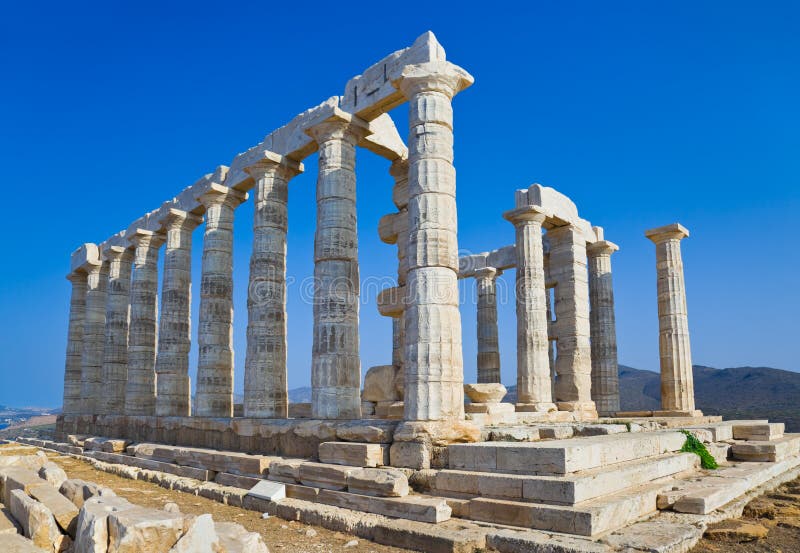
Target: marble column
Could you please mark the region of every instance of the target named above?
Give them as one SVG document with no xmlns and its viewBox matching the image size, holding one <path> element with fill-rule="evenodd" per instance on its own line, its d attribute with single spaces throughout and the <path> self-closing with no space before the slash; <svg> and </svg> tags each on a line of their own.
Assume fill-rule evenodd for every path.
<svg viewBox="0 0 800 553">
<path fill-rule="evenodd" d="M 616 332 L 611 265 L 611 254 L 619 249 L 617 245 L 602 239 L 587 246 L 589 271 L 590 321 L 592 379 L 591 396 L 599 413 L 603 415 L 610 415 L 620 410 L 620 404 Z"/>
<path fill-rule="evenodd" d="M 86 268 L 87 274 L 85 312 L 83 335 L 83 346 L 81 366 L 81 412 L 85 414 L 98 414 L 102 392 L 102 371 L 104 351 L 108 262 L 104 261 L 96 264 L 89 264 Z"/>
<path fill-rule="evenodd" d="M 552 389 L 548 349 L 549 345 L 548 334 L 547 303 L 545 283 L 544 253 L 542 239 L 542 225 L 546 218 L 546 213 L 536 206 L 526 206 L 505 213 L 504 217 L 515 225 L 517 263 L 516 274 L 517 354 L 517 410 L 546 412 L 556 410 L 552 399 Z"/>
<path fill-rule="evenodd" d="M 103 392 L 99 407 L 99 414 L 120 414 L 124 412 L 128 365 L 128 345 L 130 302 L 131 268 L 133 253 L 130 248 L 124 248 L 120 246 L 111 246 L 102 253 L 109 264 L 107 287 L 104 355 L 102 372 Z"/>
<path fill-rule="evenodd" d="M 234 363 L 233 340 L 233 222 L 235 208 L 248 198 L 246 193 L 212 182 L 198 200 L 206 209 L 206 219 L 203 248 L 198 341 L 199 353 L 195 415 L 202 417 L 216 417 L 231 418 L 233 414 L 233 379 Z"/>
<path fill-rule="evenodd" d="M 82 271 L 75 271 L 66 276 L 72 285 L 70 304 L 64 382 L 63 402 L 62 413 L 67 414 L 77 414 L 82 412 L 81 395 L 83 343 L 84 325 L 86 308 L 87 274 Z"/>
<path fill-rule="evenodd" d="M 177 209 L 170 209 L 160 221 L 166 233 L 158 338 L 158 348 L 155 367 L 157 388 L 155 410 L 156 416 L 189 416 L 191 412 L 191 384 L 189 376 L 189 355 L 191 347 L 191 275 L 192 233 L 202 221 L 202 217 Z"/>
<path fill-rule="evenodd" d="M 559 410 L 573 411 L 596 412 L 596 407 L 591 398 L 591 364 L 589 294 L 585 238 L 577 226 L 567 225 L 548 230 L 548 236 L 551 244 L 550 259 L 550 274 L 557 284 L 555 288 L 555 309 L 557 333 L 556 380 L 556 400 Z"/>
<path fill-rule="evenodd" d="M 395 182 L 392 194 L 393 202 L 398 209 L 395 241 L 397 249 L 398 266 L 397 271 L 397 280 L 400 290 L 405 294 L 408 271 L 408 239 L 409 231 L 408 208 L 408 181 L 409 169 L 408 158 L 400 158 L 393 161 L 390 167 L 390 173 Z M 402 300 L 403 309 L 398 316 L 392 319 L 393 329 L 393 340 L 392 363 L 397 369 L 397 380 L 402 387 L 404 382 L 405 329 L 404 314 L 406 301 Z"/>
<path fill-rule="evenodd" d="M 156 383 L 155 367 L 157 339 L 158 289 L 158 262 L 159 250 L 165 238 L 162 234 L 142 229 L 138 229 L 129 239 L 135 246 L 132 278 L 130 288 L 130 314 L 127 383 L 125 393 L 124 411 L 126 415 L 151 416 L 155 414 Z"/>
<path fill-rule="evenodd" d="M 361 418 L 359 332 L 359 303 L 360 293 L 356 207 L 355 145 L 367 132 L 363 122 L 335 116 L 308 131 L 319 146 L 319 170 L 317 182 L 317 214 L 314 259 L 314 317 L 312 359 L 312 417 L 319 419 L 356 419 Z"/>
<path fill-rule="evenodd" d="M 248 294 L 248 317 L 244 391 L 244 416 L 262 418 L 288 418 L 287 355 L 286 270 L 286 238 L 288 226 L 288 181 L 302 171 L 302 164 L 275 154 L 267 154 L 270 156 L 245 169 L 255 180 L 255 200 L 253 235 L 253 251 L 251 255 Z"/>
<path fill-rule="evenodd" d="M 555 326 L 555 322 L 553 319 L 554 306 L 553 305 L 553 300 L 550 292 L 551 288 L 545 288 L 546 306 L 547 304 L 546 312 L 548 331 L 548 351 L 549 369 L 551 377 L 551 397 L 555 397 L 555 384 L 557 376 L 555 370 L 556 345 Z"/>
<path fill-rule="evenodd" d="M 682 258 L 681 254 L 680 241 L 689 236 L 689 231 L 679 223 L 645 231 L 645 236 L 656 244 L 657 280 L 659 327 L 659 343 L 661 378 L 661 401 L 663 410 L 672 411 L 692 412 L 695 408 L 692 366 Z"/>
<path fill-rule="evenodd" d="M 477 378 L 478 383 L 501 383 L 496 294 L 496 279 L 502 272 L 493 267 L 486 267 L 476 271 L 475 276 L 477 291 Z"/>
<path fill-rule="evenodd" d="M 462 341 L 457 278 L 458 258 L 455 168 L 453 164 L 453 112 L 451 102 L 455 94 L 472 84 L 473 78 L 463 69 L 447 62 L 434 62 L 405 67 L 398 86 L 409 102 L 409 147 L 408 208 L 409 220 L 407 294 L 405 314 L 405 353 L 404 420 L 412 421 L 464 419 L 463 362 Z"/>
</svg>

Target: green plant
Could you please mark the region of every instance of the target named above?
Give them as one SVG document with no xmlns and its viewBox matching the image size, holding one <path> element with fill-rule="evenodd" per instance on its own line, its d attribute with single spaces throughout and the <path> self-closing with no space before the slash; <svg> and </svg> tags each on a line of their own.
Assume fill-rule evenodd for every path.
<svg viewBox="0 0 800 553">
<path fill-rule="evenodd" d="M 684 430 L 680 430 L 686 436 L 686 440 L 680 451 L 694 453 L 700 457 L 702 468 L 711 470 L 719 468 L 717 462 L 707 449 L 704 444 L 688 431 Z"/>
</svg>

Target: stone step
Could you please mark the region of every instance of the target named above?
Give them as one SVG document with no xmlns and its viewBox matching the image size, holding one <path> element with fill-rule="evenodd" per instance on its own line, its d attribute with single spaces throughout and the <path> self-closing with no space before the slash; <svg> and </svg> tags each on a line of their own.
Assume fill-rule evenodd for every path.
<svg viewBox="0 0 800 553">
<path fill-rule="evenodd" d="M 177 476 L 196 479 L 196 480 L 207 481 L 214 480 L 216 473 L 205 469 L 179 465 L 172 463 L 114 453 L 110 453 L 99 451 L 85 451 L 83 455 L 105 462 L 130 466 L 147 470 L 151 470 L 173 474 Z"/>
<path fill-rule="evenodd" d="M 494 473 L 448 470 L 438 471 L 434 485 L 437 493 L 461 494 L 472 497 L 485 497 L 561 505 L 570 505 L 619 492 L 631 487 L 645 484 L 653 480 L 696 469 L 699 464 L 699 457 L 692 453 L 670 453 L 649 458 L 578 472 L 563 476 L 502 475 Z"/>
<path fill-rule="evenodd" d="M 274 456 L 251 455 L 243 453 L 200 448 L 177 446 L 149 443 L 141 443 L 127 447 L 128 454 L 141 458 L 197 468 L 217 472 L 224 472 L 248 476 L 259 477 L 266 475 L 270 463 L 279 458 Z"/>
<path fill-rule="evenodd" d="M 350 493 L 336 490 L 320 489 L 316 502 L 328 505 L 359 511 L 415 521 L 433 523 L 440 523 L 450 519 L 452 512 L 445 499 L 427 496 L 410 495 L 403 497 L 376 497 Z"/>
<path fill-rule="evenodd" d="M 666 484 L 660 483 L 643 486 L 605 497 L 588 501 L 572 506 L 550 505 L 484 498 L 477 498 L 470 501 L 469 508 L 469 518 L 477 521 L 584 536 L 594 536 L 623 527 L 657 511 L 656 502 L 659 493 Z"/>
<path fill-rule="evenodd" d="M 680 450 L 687 438 L 681 432 L 645 432 L 607 435 L 551 441 L 511 443 L 507 442 L 487 442 L 463 444 L 453 444 L 448 447 L 450 469 L 513 474 L 546 475 L 561 475 L 645 458 Z"/>
<path fill-rule="evenodd" d="M 709 472 L 708 475 L 675 482 L 671 489 L 660 494 L 658 498 L 659 509 L 671 508 L 679 512 L 705 515 L 721 507 L 774 478 L 800 465 L 800 456 L 795 455 L 778 462 L 751 462 L 741 463 Z"/>
<path fill-rule="evenodd" d="M 327 463 L 360 467 L 370 467 L 385 466 L 389 464 L 389 444 L 384 444 L 349 442 L 324 442 L 319 445 L 318 452 L 320 462 Z"/>
<path fill-rule="evenodd" d="M 731 453 L 733 458 L 737 460 L 746 461 L 776 462 L 784 460 L 792 456 L 797 456 L 800 452 L 800 434 L 786 434 L 785 436 L 767 441 L 750 441 L 734 443 L 731 447 Z"/>
<path fill-rule="evenodd" d="M 784 423 L 751 423 L 743 424 L 737 423 L 732 425 L 733 433 L 733 438 L 738 440 L 761 441 L 775 440 L 783 437 L 785 428 Z"/>
</svg>

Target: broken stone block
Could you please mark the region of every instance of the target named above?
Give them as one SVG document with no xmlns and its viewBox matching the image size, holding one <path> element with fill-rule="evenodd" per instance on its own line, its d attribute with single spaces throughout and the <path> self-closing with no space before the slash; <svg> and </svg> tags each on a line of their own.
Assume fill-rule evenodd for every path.
<svg viewBox="0 0 800 553">
<path fill-rule="evenodd" d="M 274 502 L 286 498 L 286 488 L 285 484 L 267 480 L 262 480 L 251 489 L 249 491 L 247 495 Z"/>
<path fill-rule="evenodd" d="M 301 464 L 299 474 L 301 483 L 307 486 L 333 490 L 344 490 L 347 485 L 347 476 L 358 469 L 354 467 L 349 467 L 329 464 L 308 462 Z"/>
<path fill-rule="evenodd" d="M 400 399 L 395 386 L 395 380 L 397 369 L 394 365 L 372 366 L 367 372 L 364 379 L 364 389 L 362 393 L 362 400 L 370 402 L 393 402 Z"/>
<path fill-rule="evenodd" d="M 246 476 L 242 476 L 221 472 L 216 474 L 214 481 L 219 484 L 225 486 L 236 487 L 244 489 L 249 489 L 256 485 L 262 479 Z"/>
<path fill-rule="evenodd" d="M 783 437 L 785 428 L 785 423 L 733 423 L 733 438 L 737 440 L 765 441 L 774 440 Z"/>
<path fill-rule="evenodd" d="M 408 495 L 409 491 L 409 486 L 408 479 L 404 473 L 395 469 L 388 469 L 366 468 L 347 475 L 347 488 L 350 493 L 372 496 L 383 497 L 402 497 Z"/>
<path fill-rule="evenodd" d="M 40 502 L 51 512 L 59 527 L 63 532 L 74 538 L 76 530 L 79 509 L 70 501 L 49 484 L 39 484 L 31 487 L 28 493 L 34 499 Z"/>
<path fill-rule="evenodd" d="M 63 495 L 80 509 L 86 500 L 95 496 L 112 497 L 116 495 L 110 488 L 103 487 L 91 482 L 86 482 L 80 479 L 68 479 L 59 487 L 59 492 Z"/>
<path fill-rule="evenodd" d="M 169 553 L 226 553 L 223 549 L 215 529 L 215 524 L 210 514 L 204 514 L 194 518 L 191 522 L 186 532 L 179 540 L 169 551 Z"/>
<path fill-rule="evenodd" d="M 11 493 L 10 509 L 13 516 L 23 529 L 24 535 L 32 540 L 35 545 L 44 549 L 57 552 L 66 550 L 72 542 L 60 533 L 56 522 L 51 512 L 41 503 L 31 498 L 23 491 L 15 488 Z"/>
<path fill-rule="evenodd" d="M 51 462 L 48 462 L 39 469 L 38 475 L 57 489 L 61 486 L 62 483 L 68 479 L 67 475 L 63 469 L 55 463 Z"/>
<path fill-rule="evenodd" d="M 0 504 L 0 535 L 22 533 L 22 529 L 21 529 L 8 508 Z"/>
<path fill-rule="evenodd" d="M 390 452 L 390 465 L 396 467 L 402 467 L 416 469 L 429 469 L 431 465 L 430 449 L 424 443 L 410 442 L 396 442 L 391 445 Z"/>
<path fill-rule="evenodd" d="M 388 465 L 389 448 L 386 444 L 366 443 L 344 442 L 324 442 L 319 445 L 319 458 L 322 463 L 328 463 L 353 466 L 358 467 L 373 467 Z"/>
<path fill-rule="evenodd" d="M 225 553 L 269 553 L 266 545 L 261 537 L 258 533 L 247 531 L 244 527 L 237 523 L 227 522 L 216 522 L 215 529 Z"/>
<path fill-rule="evenodd" d="M 0 489 L 2 492 L 2 502 L 9 507 L 11 503 L 11 492 L 14 490 L 21 490 L 27 494 L 31 486 L 42 484 L 46 484 L 46 482 L 30 469 L 14 467 L 10 467 L 0 470 Z"/>
<path fill-rule="evenodd" d="M 142 553 L 167 551 L 174 546 L 184 533 L 184 515 L 136 506 L 132 508 L 114 512 L 108 515 L 109 551 L 115 553 Z"/>
<path fill-rule="evenodd" d="M 300 467 L 303 461 L 298 459 L 287 459 L 283 460 L 276 460 L 269 464 L 268 479 L 288 483 L 295 483 L 299 482 L 300 476 Z"/>
<path fill-rule="evenodd" d="M 727 520 L 714 525 L 705 532 L 705 537 L 710 540 L 740 543 L 754 541 L 766 537 L 768 533 L 768 529 L 764 526 L 757 523 L 739 520 Z"/>
<path fill-rule="evenodd" d="M 482 383 L 480 384 L 464 384 L 464 389 L 465 393 L 473 403 L 484 404 L 493 404 L 500 403 L 507 393 L 505 386 L 499 383 Z"/>
<path fill-rule="evenodd" d="M 109 536 L 108 529 L 108 518 L 109 514 L 136 507 L 122 497 L 107 497 L 97 496 L 87 500 L 81 508 L 77 523 L 74 553 L 106 553 L 108 549 Z"/>
</svg>

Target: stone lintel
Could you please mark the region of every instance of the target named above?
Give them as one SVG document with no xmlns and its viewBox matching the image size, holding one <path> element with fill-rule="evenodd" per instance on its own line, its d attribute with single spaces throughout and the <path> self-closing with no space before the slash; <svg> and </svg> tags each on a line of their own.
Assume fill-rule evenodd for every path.
<svg viewBox="0 0 800 553">
<path fill-rule="evenodd" d="M 70 267 L 70 274 L 79 271 L 86 272 L 90 266 L 98 266 L 102 263 L 98 246 L 93 243 L 84 243 L 71 254 Z"/>
<path fill-rule="evenodd" d="M 674 239 L 680 240 L 689 236 L 689 232 L 688 229 L 679 223 L 674 223 L 672 224 L 656 228 L 645 231 L 645 236 L 656 244 L 667 240 Z"/>
<path fill-rule="evenodd" d="M 605 254 L 609 255 L 619 250 L 619 246 L 609 241 L 605 240 L 601 240 L 587 245 L 587 254 L 590 256 Z"/>
<path fill-rule="evenodd" d="M 347 81 L 342 99 L 342 108 L 367 120 L 371 120 L 399 105 L 405 101 L 404 97 L 393 84 L 401 76 L 405 66 L 436 61 L 444 61 L 446 57 L 445 51 L 432 32 L 428 31 L 417 38 L 410 47 L 393 52 L 368 68 L 361 74 Z"/>
<path fill-rule="evenodd" d="M 477 271 L 485 267 L 495 267 L 499 272 L 516 267 L 516 246 L 512 244 L 495 250 L 488 252 L 463 256 L 459 257 L 459 279 L 473 277 Z"/>
</svg>

